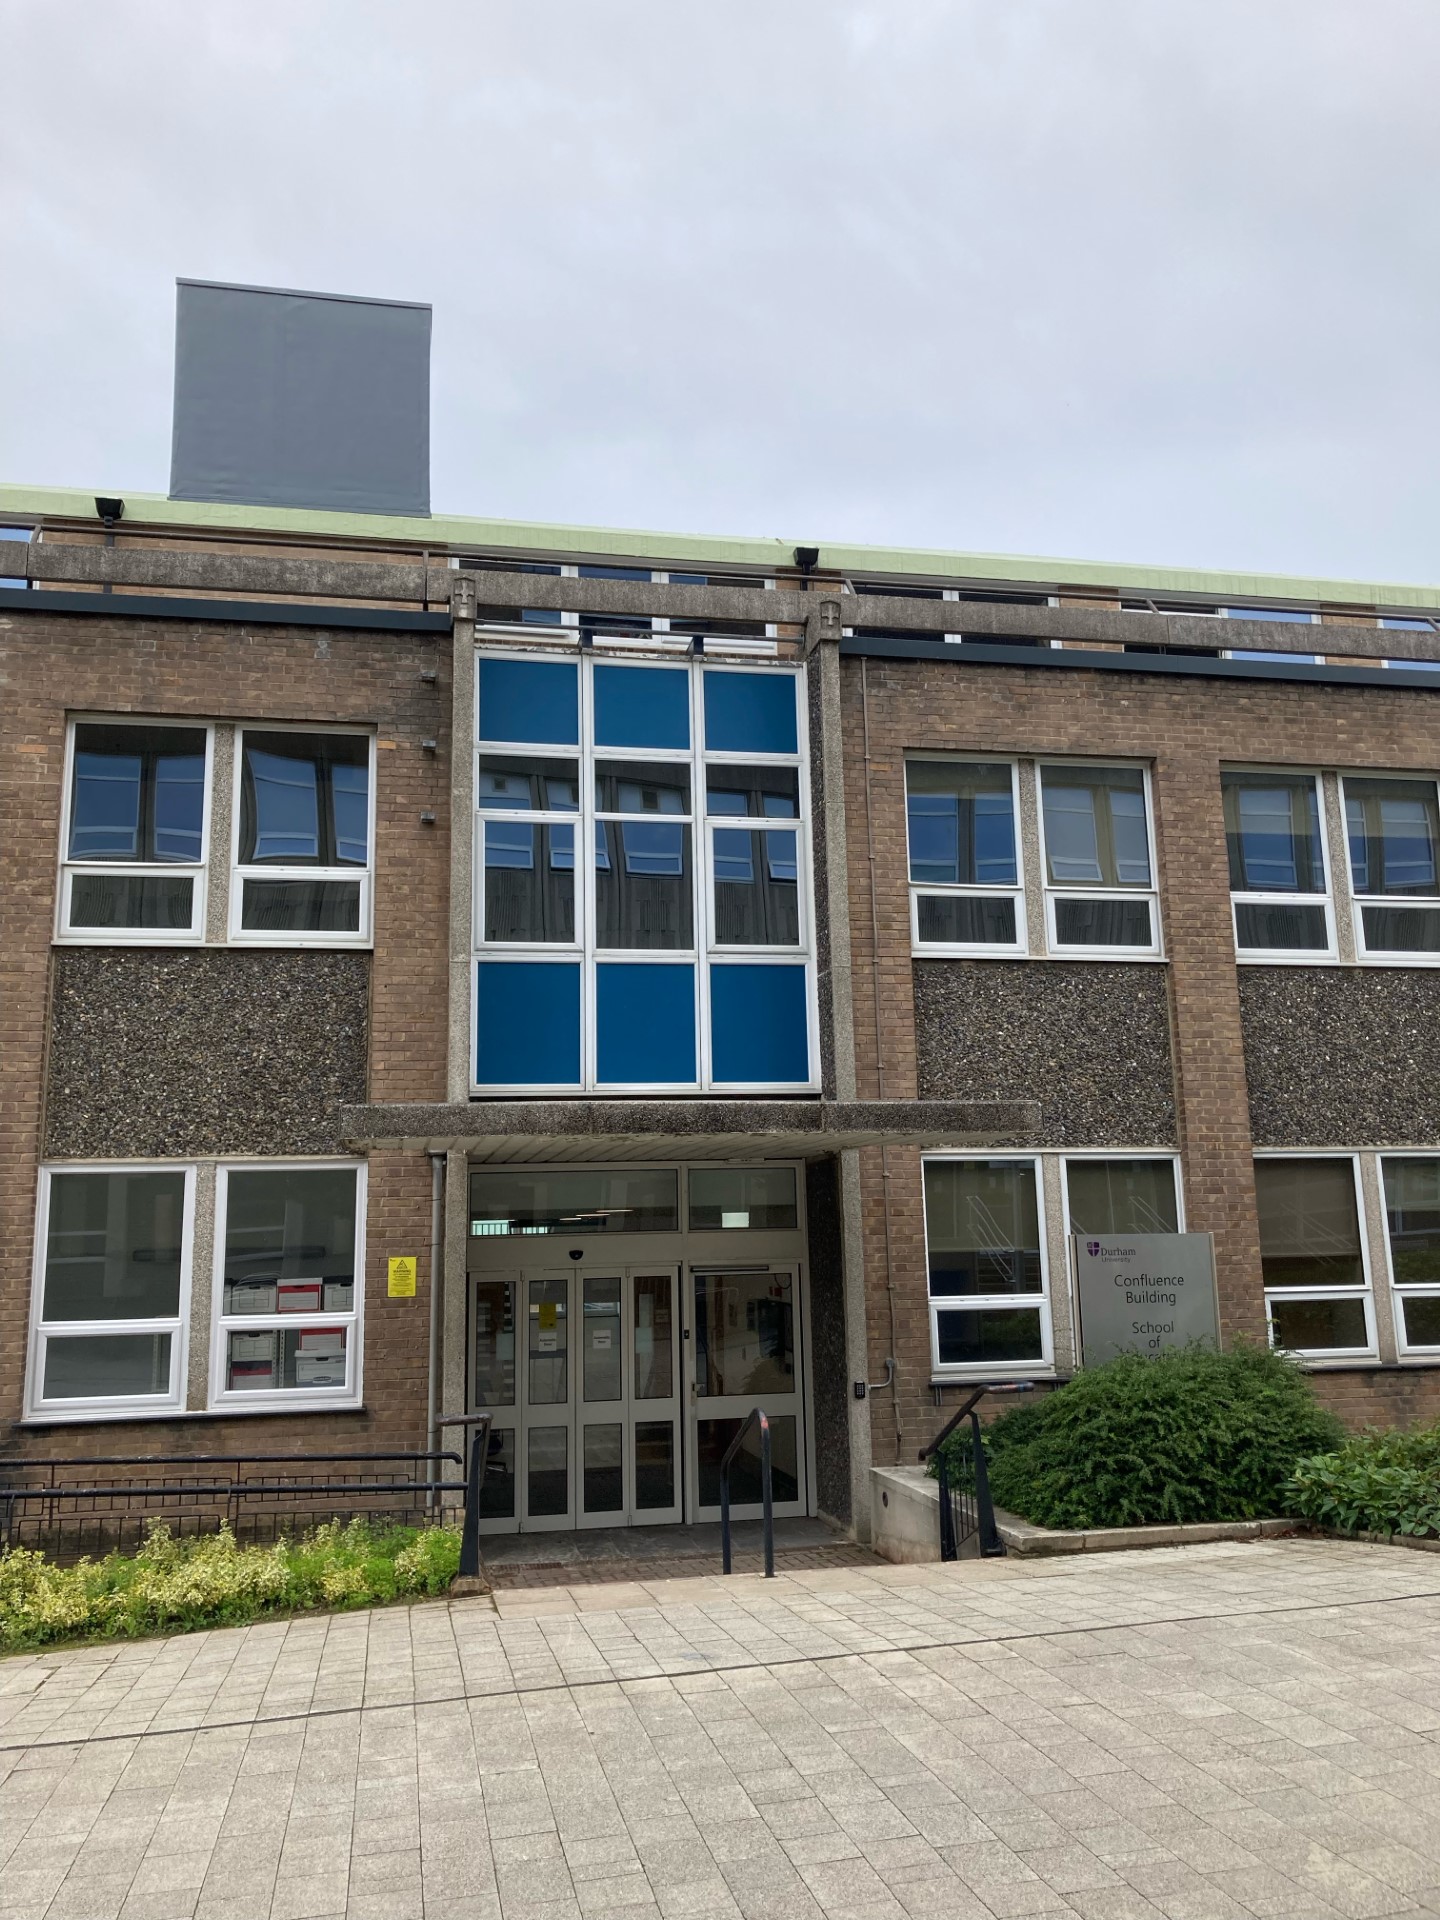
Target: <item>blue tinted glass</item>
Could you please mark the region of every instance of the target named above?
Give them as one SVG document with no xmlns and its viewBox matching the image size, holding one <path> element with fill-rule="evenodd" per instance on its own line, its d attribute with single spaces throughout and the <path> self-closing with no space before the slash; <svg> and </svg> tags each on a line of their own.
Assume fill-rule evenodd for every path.
<svg viewBox="0 0 1440 1920">
<path fill-rule="evenodd" d="M 628 581 L 649 582 L 651 578 L 651 570 L 646 568 L 606 565 L 581 565 L 578 569 L 578 577 L 582 579 L 610 579 Z"/>
<path fill-rule="evenodd" d="M 74 759 L 74 794 L 70 851 L 74 859 L 138 859 L 141 792 L 141 760 L 139 755 L 77 752 Z"/>
<path fill-rule="evenodd" d="M 484 823 L 484 860 L 486 868 L 530 871 L 535 865 L 535 835 L 538 829 L 525 822 L 507 821 L 488 821 Z M 569 859 L 557 862 L 552 856 L 552 866 L 573 866 L 573 839 L 569 845 Z M 571 829 L 560 829 L 568 834 Z"/>
<path fill-rule="evenodd" d="M 580 1080 L 580 965 L 485 961 L 477 964 L 477 1006 L 476 1081 L 482 1085 L 577 1085 Z"/>
<path fill-rule="evenodd" d="M 773 880 L 798 881 L 798 838 L 795 833 L 771 832 L 765 836 L 767 865 L 770 876 Z"/>
<path fill-rule="evenodd" d="M 337 858 L 340 863 L 366 864 L 368 843 L 368 770 L 367 766 L 336 763 L 330 768 Z"/>
<path fill-rule="evenodd" d="M 1440 661 L 1391 659 L 1384 662 L 1386 668 L 1408 671 L 1440 671 Z"/>
<path fill-rule="evenodd" d="M 1425 619 L 1397 617 L 1382 617 L 1379 622 L 1381 628 L 1390 630 L 1433 631 L 1431 622 Z"/>
<path fill-rule="evenodd" d="M 271 754 L 250 746 L 245 752 L 253 783 L 256 823 L 253 859 L 257 861 L 316 861 L 319 857 L 319 792 L 318 769 L 314 761 Z"/>
<path fill-rule="evenodd" d="M 689 965 L 647 965 L 603 963 L 596 967 L 597 1077 L 602 1084 L 693 1085 L 696 1079 L 696 1035 L 694 969 Z"/>
<path fill-rule="evenodd" d="M 477 663 L 479 737 L 484 740 L 574 745 L 578 743 L 578 675 L 575 663 L 482 658 Z"/>
<path fill-rule="evenodd" d="M 1294 664 L 1314 664 L 1317 658 L 1315 654 L 1295 652 L 1245 649 L 1231 649 L 1231 658 L 1239 660 L 1286 662 Z"/>
<path fill-rule="evenodd" d="M 733 1084 L 788 1084 L 810 1080 L 805 970 L 803 966 L 757 965 L 711 965 L 710 974 L 712 1069 L 715 1082 Z"/>
<path fill-rule="evenodd" d="M 563 624 L 561 611 L 557 609 L 522 609 L 520 613 L 521 623 L 559 626 Z"/>
<path fill-rule="evenodd" d="M 203 755 L 161 755 L 156 760 L 154 850 L 156 860 L 199 861 L 202 857 L 201 833 L 205 763 Z"/>
<path fill-rule="evenodd" d="M 796 706 L 796 678 L 792 674 L 707 671 L 704 676 L 705 738 L 706 750 L 766 753 L 795 753 L 798 749 Z"/>
<path fill-rule="evenodd" d="M 1231 606 L 1223 610 L 1228 617 L 1256 621 L 1313 623 L 1310 612 L 1291 609 L 1255 608 Z"/>
<path fill-rule="evenodd" d="M 689 673 L 683 670 L 635 668 L 597 664 L 594 670 L 595 740 L 600 747 L 674 748 L 688 749 L 690 741 L 689 718 Z"/>
<path fill-rule="evenodd" d="M 683 875 L 685 828 L 678 825 L 625 822 L 620 828 L 625 855 L 625 868 L 628 873 L 673 876 Z"/>
<path fill-rule="evenodd" d="M 716 880 L 742 884 L 753 883 L 752 837 L 750 830 L 717 829 L 714 834 L 714 870 Z"/>
</svg>

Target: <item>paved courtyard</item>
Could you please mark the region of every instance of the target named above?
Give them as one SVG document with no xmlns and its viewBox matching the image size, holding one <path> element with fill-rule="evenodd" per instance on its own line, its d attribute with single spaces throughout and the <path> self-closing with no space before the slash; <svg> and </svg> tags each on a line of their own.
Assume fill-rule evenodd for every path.
<svg viewBox="0 0 1440 1920">
<path fill-rule="evenodd" d="M 329 1915 L 380 1920 L 666 1920 L 1078 1916 L 1088 1920 L 1205 1920 L 1440 1914 L 1440 1556 L 1341 1543 L 1280 1541 L 1068 1559 L 919 1568 L 820 1567 L 783 1574 L 563 1587 L 0 1661 L 0 1920 L 316 1920 Z"/>
</svg>

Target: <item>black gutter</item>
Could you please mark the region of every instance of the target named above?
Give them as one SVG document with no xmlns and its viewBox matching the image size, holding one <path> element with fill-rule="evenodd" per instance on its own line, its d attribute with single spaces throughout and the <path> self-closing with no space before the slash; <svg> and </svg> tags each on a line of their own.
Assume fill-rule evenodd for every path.
<svg viewBox="0 0 1440 1920">
<path fill-rule="evenodd" d="M 867 658 L 940 661 L 987 666 L 1092 671 L 1247 680 L 1276 680 L 1295 683 L 1414 688 L 1440 693 L 1440 671 L 1396 668 L 1351 668 L 1300 662 L 1233 660 L 1190 654 L 1092 652 L 1072 647 L 1052 648 L 1047 645 L 1014 645 L 843 636 L 839 645 L 842 655 Z"/>
<path fill-rule="evenodd" d="M 302 626 L 371 631 L 445 633 L 451 629 L 450 612 L 397 611 L 363 607 L 140 595 L 0 588 L 0 609 L 32 613 L 98 614 L 234 624 Z"/>
</svg>

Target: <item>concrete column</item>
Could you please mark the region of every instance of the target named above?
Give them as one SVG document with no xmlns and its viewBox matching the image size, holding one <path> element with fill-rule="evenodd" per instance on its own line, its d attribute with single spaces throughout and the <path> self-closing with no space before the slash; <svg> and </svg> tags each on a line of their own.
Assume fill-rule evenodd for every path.
<svg viewBox="0 0 1440 1920">
<path fill-rule="evenodd" d="M 450 1149 L 446 1161 L 442 1267 L 441 1340 L 439 1410 L 443 1415 L 467 1412 L 467 1283 L 466 1264 L 469 1224 L 468 1157 L 463 1149 Z M 441 1439 L 444 1445 L 453 1444 L 453 1437 Z"/>
<path fill-rule="evenodd" d="M 205 912 L 204 939 L 209 944 L 225 944 L 228 939 L 228 920 L 235 797 L 235 751 L 236 729 L 233 724 L 220 723 L 213 729 L 210 812 L 207 852 L 207 886 Z"/>
<path fill-rule="evenodd" d="M 447 1067 L 447 1097 L 451 1102 L 468 1100 L 472 1083 L 471 1032 L 474 799 L 475 595 L 474 580 L 460 573 L 453 589 L 450 835 L 451 858 L 449 918 L 449 1005 Z"/>
<path fill-rule="evenodd" d="M 202 1160 L 197 1164 L 194 1202 L 195 1208 L 189 1310 L 189 1330 L 185 1402 L 188 1412 L 204 1411 L 208 1406 L 212 1332 L 214 1320 L 213 1291 L 215 1264 L 215 1208 L 218 1170 L 214 1160 Z"/>
</svg>

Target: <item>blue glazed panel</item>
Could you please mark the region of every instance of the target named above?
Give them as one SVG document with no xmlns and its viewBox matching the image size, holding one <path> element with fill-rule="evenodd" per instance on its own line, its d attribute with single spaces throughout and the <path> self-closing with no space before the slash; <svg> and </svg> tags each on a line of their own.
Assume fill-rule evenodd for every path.
<svg viewBox="0 0 1440 1920">
<path fill-rule="evenodd" d="M 480 1085 L 578 1085 L 580 1081 L 580 965 L 513 961 L 482 961 L 477 964 L 476 1082 Z"/>
<path fill-rule="evenodd" d="M 705 744 L 708 752 L 793 753 L 798 750 L 796 703 L 798 680 L 793 674 L 777 672 L 759 673 L 708 671 L 704 672 Z"/>
<path fill-rule="evenodd" d="M 601 963 L 596 968 L 597 1078 L 600 1084 L 694 1086 L 697 1076 L 696 1022 L 694 969 L 692 965 Z"/>
<path fill-rule="evenodd" d="M 690 672 L 682 669 L 638 668 L 597 663 L 594 669 L 595 741 L 600 747 L 669 748 L 688 750 L 690 742 L 689 711 Z"/>
<path fill-rule="evenodd" d="M 520 743 L 577 745 L 579 737 L 578 700 L 578 668 L 574 662 L 534 660 L 489 659 L 482 654 L 477 661 L 478 705 L 478 739 Z"/>
<path fill-rule="evenodd" d="M 715 964 L 710 970 L 712 1077 L 719 1084 L 793 1084 L 809 1082 L 806 970 L 803 966 Z"/>
</svg>

